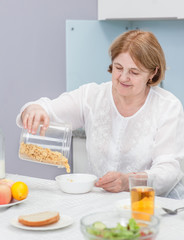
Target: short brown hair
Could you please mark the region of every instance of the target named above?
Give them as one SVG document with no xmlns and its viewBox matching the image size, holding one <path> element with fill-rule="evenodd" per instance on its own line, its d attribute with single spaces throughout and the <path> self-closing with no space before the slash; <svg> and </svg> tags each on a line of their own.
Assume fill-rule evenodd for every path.
<svg viewBox="0 0 184 240">
<path fill-rule="evenodd" d="M 149 80 L 147 84 L 148 85 L 152 86 L 157 85 L 164 79 L 165 75 L 166 67 L 166 63 L 164 53 L 157 39 L 154 35 L 153 33 L 145 31 L 137 30 L 132 30 L 122 34 L 114 40 L 109 49 L 109 53 L 112 61 L 121 53 L 123 53 L 128 52 L 133 60 L 136 64 L 136 65 L 140 67 L 142 66 L 147 69 L 151 72 L 154 73 L 157 68 L 158 70 L 156 74 L 151 81 Z M 108 71 L 112 74 L 112 63 L 109 67 Z"/>
</svg>

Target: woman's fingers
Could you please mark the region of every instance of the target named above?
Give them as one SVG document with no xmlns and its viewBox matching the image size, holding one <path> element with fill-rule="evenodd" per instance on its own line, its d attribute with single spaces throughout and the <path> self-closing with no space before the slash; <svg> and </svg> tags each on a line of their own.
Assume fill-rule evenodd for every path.
<svg viewBox="0 0 184 240">
<path fill-rule="evenodd" d="M 28 130 L 29 133 L 36 134 L 37 130 L 41 123 L 43 124 L 43 127 L 41 127 L 40 132 L 41 135 L 44 135 L 47 128 L 48 128 L 49 124 L 49 117 L 48 115 L 43 108 L 39 105 L 31 105 L 27 107 L 22 114 L 22 121 L 24 128 Z"/>
<path fill-rule="evenodd" d="M 41 117 L 39 113 L 35 114 L 35 115 L 33 119 L 31 132 L 32 134 L 36 134 L 38 128 L 40 124 L 40 121 Z"/>
<path fill-rule="evenodd" d="M 111 183 L 112 182 L 116 180 L 117 178 L 117 174 L 119 173 L 115 172 L 110 172 L 106 173 L 103 177 L 100 178 L 96 185 L 100 187 L 101 187 L 105 184 Z"/>
<path fill-rule="evenodd" d="M 111 192 L 120 192 L 121 191 L 121 187 L 117 185 L 111 185 L 113 186 L 109 185 L 105 185 L 100 187 L 102 188 L 106 191 Z"/>
<path fill-rule="evenodd" d="M 44 114 L 43 125 L 44 129 L 46 130 L 48 128 L 50 121 L 50 120 L 47 114 Z"/>
<path fill-rule="evenodd" d="M 22 120 L 23 126 L 26 130 L 27 128 L 27 123 L 29 115 L 26 113 L 24 114 L 26 115 L 22 115 Z"/>
<path fill-rule="evenodd" d="M 40 129 L 40 136 L 45 136 L 45 133 L 49 125 L 49 118 L 45 117 L 44 120 L 42 127 Z"/>
<path fill-rule="evenodd" d="M 27 122 L 27 128 L 29 133 L 33 132 L 32 131 L 32 127 L 34 119 L 35 114 L 34 113 L 33 111 L 31 114 L 30 112 Z"/>
<path fill-rule="evenodd" d="M 40 127 L 40 131 L 39 135 L 41 136 L 45 136 L 46 128 L 43 126 Z"/>
<path fill-rule="evenodd" d="M 123 182 L 119 181 L 119 179 L 117 179 L 113 181 L 105 184 L 102 184 L 101 187 L 102 188 L 107 191 L 112 192 L 120 192 L 122 188 L 122 183 Z"/>
<path fill-rule="evenodd" d="M 127 191 L 128 189 L 128 174 L 124 174 L 119 172 L 110 172 L 106 174 L 101 178 L 99 180 L 95 185 L 98 187 L 100 187 L 107 191 L 112 192 L 116 192 Z"/>
</svg>

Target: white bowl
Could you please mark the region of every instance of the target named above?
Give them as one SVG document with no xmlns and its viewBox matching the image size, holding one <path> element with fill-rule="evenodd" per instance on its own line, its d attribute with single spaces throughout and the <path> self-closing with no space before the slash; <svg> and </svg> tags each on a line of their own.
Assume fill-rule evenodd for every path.
<svg viewBox="0 0 184 240">
<path fill-rule="evenodd" d="M 67 174 L 56 176 L 56 178 L 55 179 L 59 186 L 62 191 L 66 193 L 79 194 L 89 192 L 91 191 L 97 178 L 95 175 L 87 174 L 82 174 L 84 173 L 79 174 L 75 173 L 77 174 Z"/>
</svg>

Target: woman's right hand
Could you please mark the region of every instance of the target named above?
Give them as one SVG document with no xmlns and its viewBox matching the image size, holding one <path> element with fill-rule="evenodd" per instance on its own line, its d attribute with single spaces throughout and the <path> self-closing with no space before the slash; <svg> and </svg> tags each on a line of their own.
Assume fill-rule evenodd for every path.
<svg viewBox="0 0 184 240">
<path fill-rule="evenodd" d="M 46 129 L 48 128 L 50 119 L 49 118 L 48 114 L 46 112 L 41 106 L 36 104 L 31 104 L 33 105 L 29 105 L 27 108 L 26 107 L 21 116 L 21 117 L 23 125 L 24 128 L 28 130 L 29 133 L 34 134 L 36 133 L 38 128 L 41 122 L 44 125 L 40 131 L 40 135 L 44 135 Z"/>
</svg>

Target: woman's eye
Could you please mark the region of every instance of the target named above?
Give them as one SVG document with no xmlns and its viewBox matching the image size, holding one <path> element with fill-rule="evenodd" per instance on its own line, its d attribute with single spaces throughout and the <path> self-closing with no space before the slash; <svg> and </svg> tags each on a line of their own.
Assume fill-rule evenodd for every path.
<svg viewBox="0 0 184 240">
<path fill-rule="evenodd" d="M 134 75 L 138 75 L 139 73 L 131 71 L 130 73 Z"/>
<path fill-rule="evenodd" d="M 117 70 L 121 71 L 123 69 L 120 67 L 116 67 Z"/>
</svg>

